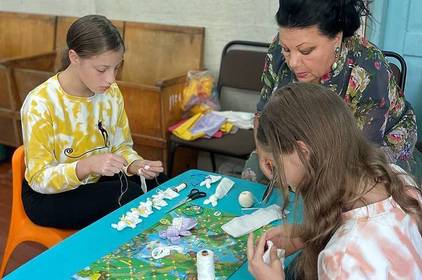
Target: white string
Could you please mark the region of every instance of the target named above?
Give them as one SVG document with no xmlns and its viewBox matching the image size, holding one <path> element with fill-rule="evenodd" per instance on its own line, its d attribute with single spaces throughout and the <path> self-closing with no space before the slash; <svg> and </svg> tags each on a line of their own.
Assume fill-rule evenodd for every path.
<svg viewBox="0 0 422 280">
<path fill-rule="evenodd" d="M 122 171 L 118 173 L 118 175 L 120 183 L 120 191 L 121 191 L 120 195 L 118 199 L 118 203 L 120 207 L 121 205 L 121 201 L 123 197 L 123 195 L 127 192 L 128 188 L 128 180 L 124 172 Z M 123 177 L 125 181 L 125 185 L 123 184 L 122 177 Z"/>
<path fill-rule="evenodd" d="M 147 189 L 146 178 L 142 175 L 138 175 L 140 176 L 141 184 L 141 188 L 144 194 L 145 193 L 147 192 Z"/>
</svg>

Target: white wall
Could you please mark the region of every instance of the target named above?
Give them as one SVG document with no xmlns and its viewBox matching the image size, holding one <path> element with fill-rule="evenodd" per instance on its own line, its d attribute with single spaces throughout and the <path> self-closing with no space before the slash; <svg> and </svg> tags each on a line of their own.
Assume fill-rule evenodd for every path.
<svg viewBox="0 0 422 280">
<path fill-rule="evenodd" d="M 154 0 L 82 0 L 78 1 L 72 0 L 0 0 L 0 10 L 31 13 L 76 16 L 98 13 L 106 16 L 111 19 L 135 21 L 156 23 L 205 27 L 204 66 L 216 74 L 218 71 L 221 52 L 226 43 L 234 39 L 267 42 L 271 41 L 277 31 L 277 26 L 274 17 L 278 7 L 278 0 L 272 0 Z"/>
</svg>

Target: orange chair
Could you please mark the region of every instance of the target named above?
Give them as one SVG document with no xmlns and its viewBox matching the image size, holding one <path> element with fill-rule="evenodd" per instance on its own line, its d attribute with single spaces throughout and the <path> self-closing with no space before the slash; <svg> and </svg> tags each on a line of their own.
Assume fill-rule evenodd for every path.
<svg viewBox="0 0 422 280">
<path fill-rule="evenodd" d="M 24 177 L 25 166 L 24 159 L 24 149 L 22 145 L 15 150 L 12 159 L 12 173 L 13 187 L 12 204 L 10 226 L 0 271 L 0 279 L 3 277 L 9 258 L 16 247 L 21 243 L 25 241 L 32 241 L 40 243 L 49 248 L 56 244 L 75 232 L 75 230 L 64 230 L 48 227 L 39 226 L 33 223 L 28 217 L 25 212 L 21 198 L 22 188 L 22 184 Z"/>
</svg>

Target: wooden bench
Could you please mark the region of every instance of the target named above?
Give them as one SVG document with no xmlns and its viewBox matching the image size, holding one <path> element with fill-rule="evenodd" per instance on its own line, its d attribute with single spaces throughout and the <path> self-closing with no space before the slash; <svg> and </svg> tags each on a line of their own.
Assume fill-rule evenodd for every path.
<svg viewBox="0 0 422 280">
<path fill-rule="evenodd" d="M 122 33 L 126 47 L 125 60 L 117 81 L 125 100 L 125 107 L 129 120 L 135 148 L 144 158 L 160 160 L 167 164 L 168 136 L 167 127 L 181 118 L 180 104 L 187 71 L 202 68 L 204 28 L 141 23 L 135 22 L 112 21 Z M 70 17 L 13 14 L 0 12 L 0 42 L 14 37 L 11 31 L 5 38 L 2 32 L 6 26 L 2 21 L 9 21 L 20 20 L 28 18 L 53 23 L 37 30 L 38 35 L 45 33 L 44 39 L 52 40 L 45 49 L 35 49 L 32 54 L 26 50 L 24 54 L 11 56 L 0 61 L 0 144 L 5 144 L 17 147 L 22 144 L 19 111 L 23 101 L 28 92 L 56 73 L 60 65 L 62 51 L 66 46 L 65 39 L 67 31 L 70 25 L 76 18 Z M 183 157 L 179 157 L 179 167 L 184 168 L 194 167 L 196 163 L 196 154 L 186 153 Z M 20 38 L 26 36 L 27 30 L 19 28 L 14 31 Z M 52 29 L 53 34 L 47 36 Z M 17 23 L 14 28 L 21 25 Z M 30 46 L 34 44 L 27 42 Z"/>
</svg>

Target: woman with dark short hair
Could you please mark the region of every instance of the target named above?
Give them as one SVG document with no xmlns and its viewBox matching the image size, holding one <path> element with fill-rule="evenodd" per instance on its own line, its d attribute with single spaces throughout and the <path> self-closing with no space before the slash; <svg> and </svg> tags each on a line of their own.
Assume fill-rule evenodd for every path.
<svg viewBox="0 0 422 280">
<path fill-rule="evenodd" d="M 356 123 L 367 138 L 382 149 L 391 163 L 396 163 L 412 174 L 411 166 L 417 135 L 416 118 L 413 108 L 406 100 L 403 93 L 399 87 L 390 67 L 381 50 L 356 33 L 361 24 L 361 17 L 370 15 L 364 0 L 280 0 L 276 19 L 280 30 L 269 47 L 262 79 L 264 85 L 261 92 L 261 97 L 257 106 L 258 116 L 274 91 L 287 84 L 297 82 L 308 82 L 321 84 L 343 99 L 353 113 Z M 246 164 L 242 177 L 248 179 L 255 178 L 258 182 L 263 176 L 258 167 L 256 155 L 253 153 Z"/>
</svg>

